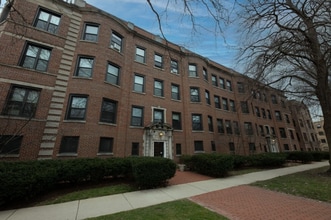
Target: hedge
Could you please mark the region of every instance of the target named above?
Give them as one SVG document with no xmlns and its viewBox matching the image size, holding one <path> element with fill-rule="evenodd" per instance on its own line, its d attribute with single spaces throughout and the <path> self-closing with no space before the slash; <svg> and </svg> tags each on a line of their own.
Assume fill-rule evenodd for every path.
<svg viewBox="0 0 331 220">
<path fill-rule="evenodd" d="M 176 164 L 172 160 L 164 158 L 143 157 L 139 157 L 132 160 L 133 175 L 135 182 L 139 188 L 144 188 L 142 189 L 150 188 L 154 188 L 166 184 L 166 181 L 174 176 L 176 171 Z"/>
<path fill-rule="evenodd" d="M 279 167 L 283 166 L 286 162 L 287 156 L 287 154 L 283 153 L 261 153 L 263 154 L 258 154 L 249 156 L 249 165 L 255 167 Z"/>
<path fill-rule="evenodd" d="M 296 161 L 300 161 L 302 163 L 309 163 L 313 161 L 314 159 L 313 154 L 312 156 L 311 152 L 303 151 L 295 151 L 291 152 L 286 153 L 288 154 L 287 159 L 289 160 Z"/>
<path fill-rule="evenodd" d="M 198 155 L 193 155 L 191 159 L 193 170 L 197 171 L 198 173 L 210 176 L 217 177 L 222 177 L 226 176 L 231 169 L 233 169 L 234 159 L 231 155 L 211 154 L 196 154 Z"/>
<path fill-rule="evenodd" d="M 0 188 L 0 206 L 12 201 L 19 200 L 28 200 L 42 193 L 50 190 L 55 187 L 60 183 L 78 184 L 84 182 L 96 182 L 109 177 L 134 177 L 137 187 L 146 188 L 156 187 L 162 185 L 176 173 L 176 164 L 171 160 L 163 158 L 139 157 L 137 158 L 131 158 L 87 159 L 53 160 L 21 162 L 0 162 L 0 177 L 1 181 Z"/>
</svg>

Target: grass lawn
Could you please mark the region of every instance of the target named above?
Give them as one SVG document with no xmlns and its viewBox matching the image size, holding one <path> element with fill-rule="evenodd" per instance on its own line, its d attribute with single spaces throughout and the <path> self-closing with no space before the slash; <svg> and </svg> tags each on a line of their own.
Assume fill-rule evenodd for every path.
<svg viewBox="0 0 331 220">
<path fill-rule="evenodd" d="M 323 167 L 321 168 L 315 169 L 307 171 L 279 177 L 272 179 L 264 181 L 259 181 L 255 183 L 251 184 L 252 185 L 261 187 L 275 191 L 282 192 L 293 195 L 300 196 L 317 200 L 321 201 L 330 202 L 331 204 L 331 176 L 327 176 L 325 173 L 329 167 Z"/>
<path fill-rule="evenodd" d="M 96 197 L 100 197 L 102 196 L 118 194 L 128 192 L 134 191 L 137 189 L 132 186 L 128 184 L 119 184 L 117 185 L 113 185 L 95 188 L 87 189 L 76 191 L 71 192 L 63 195 L 57 196 L 59 197 L 49 199 L 38 204 L 39 205 L 47 205 L 61 203 L 78 200 Z"/>
<path fill-rule="evenodd" d="M 223 220 L 228 219 L 216 213 L 202 207 L 188 200 L 177 200 L 179 201 L 170 202 L 148 207 L 144 208 L 137 209 L 130 211 L 122 212 L 110 215 L 103 216 L 90 219 L 97 220 L 128 220 L 126 219 L 135 220 L 161 220 L 165 219 L 178 220 L 188 220 L 186 219 L 195 220 L 207 219 L 210 220 Z"/>
</svg>

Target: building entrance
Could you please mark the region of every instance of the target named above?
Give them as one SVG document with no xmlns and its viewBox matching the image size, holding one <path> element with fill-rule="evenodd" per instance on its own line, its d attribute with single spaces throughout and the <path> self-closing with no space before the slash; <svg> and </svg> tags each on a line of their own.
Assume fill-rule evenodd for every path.
<svg viewBox="0 0 331 220">
<path fill-rule="evenodd" d="M 172 159 L 173 157 L 172 146 L 173 139 L 172 141 L 172 126 L 168 124 L 158 122 L 145 127 L 144 137 L 143 150 L 143 156 L 160 157 L 168 158 Z"/>
<path fill-rule="evenodd" d="M 164 153 L 164 142 L 154 142 L 154 157 L 163 157 Z"/>
</svg>

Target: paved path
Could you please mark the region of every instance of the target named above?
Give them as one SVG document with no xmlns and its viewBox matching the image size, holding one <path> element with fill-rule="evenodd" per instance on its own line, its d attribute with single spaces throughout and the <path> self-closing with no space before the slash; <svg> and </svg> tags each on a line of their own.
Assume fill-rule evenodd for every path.
<svg viewBox="0 0 331 220">
<path fill-rule="evenodd" d="M 241 186 L 251 188 L 251 187 L 241 185 L 249 184 L 256 181 L 270 179 L 275 177 L 316 168 L 328 165 L 328 162 L 320 162 L 316 163 L 257 172 L 243 175 L 217 179 L 212 179 L 169 186 L 170 187 L 148 190 L 138 191 L 121 194 L 63 203 L 54 205 L 42 206 L 13 210 L 4 211 L 0 212 L 0 220 L 76 220 L 120 212 L 153 205 L 180 199 L 193 197 L 192 200 L 197 200 L 200 204 L 205 204 L 204 196 L 200 197 L 194 197 L 204 194 L 207 198 L 211 195 L 229 191 L 231 196 L 227 196 L 229 199 L 235 196 L 236 189 L 241 190 Z M 263 214 L 259 217 L 251 218 L 247 215 L 241 216 L 228 212 L 225 208 L 221 213 L 233 219 L 280 219 L 276 216 L 266 217 L 269 212 Z M 243 199 L 239 199 L 236 207 L 247 213 L 252 211 L 245 210 L 239 201 L 247 202 Z M 326 206 L 328 210 L 331 210 L 331 205 L 317 202 L 314 207 L 319 207 Z M 268 203 L 259 203 L 252 207 L 255 209 L 265 209 L 264 205 Z M 285 203 L 289 199 L 285 196 L 284 199 L 280 199 L 278 203 Z M 245 194 L 245 187 L 243 191 L 238 194 L 239 197 Z M 219 205 L 221 200 L 216 199 L 214 204 Z M 287 212 L 291 213 L 293 212 L 285 207 L 283 208 Z M 324 219 L 316 215 L 313 219 Z M 300 206 L 304 203 L 299 202 L 294 206 Z M 253 192 L 254 195 L 262 195 L 263 200 L 263 194 Z M 301 198 L 295 197 L 301 201 L 306 201 Z M 214 210 L 219 211 L 217 206 Z M 233 204 L 228 207 L 235 207 Z M 283 219 L 290 219 L 285 216 Z M 292 211 L 296 213 L 297 209 Z M 328 218 L 331 214 L 329 211 Z M 259 190 L 253 187 L 255 190 Z"/>
</svg>

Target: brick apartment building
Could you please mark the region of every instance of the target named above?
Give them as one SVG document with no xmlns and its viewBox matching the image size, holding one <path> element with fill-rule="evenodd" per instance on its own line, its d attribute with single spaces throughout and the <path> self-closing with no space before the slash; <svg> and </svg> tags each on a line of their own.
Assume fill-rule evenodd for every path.
<svg viewBox="0 0 331 220">
<path fill-rule="evenodd" d="M 317 134 L 317 138 L 319 142 L 320 148 L 323 151 L 329 151 L 329 146 L 328 144 L 326 135 L 323 126 L 324 128 L 324 119 L 322 119 L 313 123 L 314 125 L 315 130 Z"/>
<path fill-rule="evenodd" d="M 161 156 L 174 159 L 181 155 L 207 152 L 244 154 L 301 150 L 317 150 L 318 142 L 312 131 L 305 131 L 296 125 L 300 120 L 304 123 L 312 124 L 308 109 L 302 104 L 290 108 L 294 102 L 288 101 L 282 92 L 260 84 L 253 80 L 221 65 L 150 33 L 88 4 L 81 0 L 72 1 L 54 0 L 14 0 L 6 5 L 0 17 L 0 126 L 1 144 L 0 158 L 5 159 L 22 160 L 56 158 L 127 156 L 135 155 L 144 156 Z"/>
</svg>

